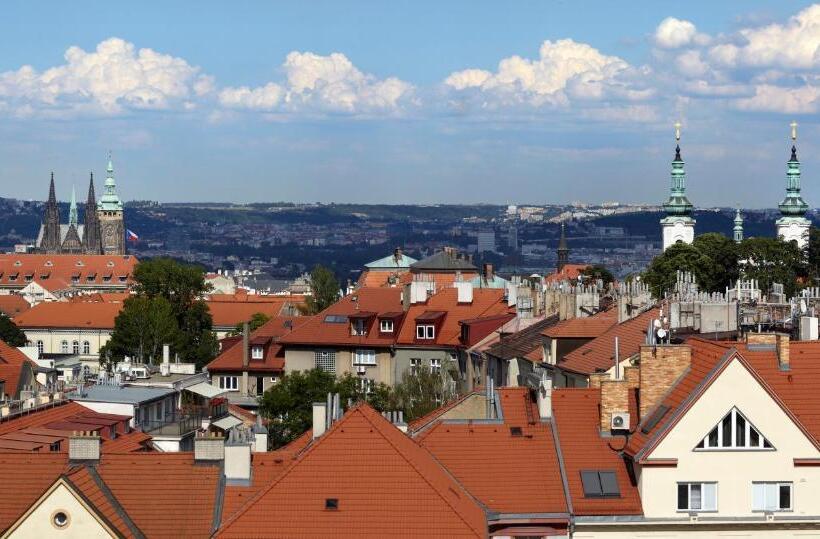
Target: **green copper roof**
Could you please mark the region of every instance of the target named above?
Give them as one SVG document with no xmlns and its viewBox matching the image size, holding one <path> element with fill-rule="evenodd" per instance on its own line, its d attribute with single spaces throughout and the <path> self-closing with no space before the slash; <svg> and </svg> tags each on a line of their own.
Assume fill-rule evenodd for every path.
<svg viewBox="0 0 820 539">
<path fill-rule="evenodd" d="M 680 152 L 680 147 L 677 145 L 674 159 L 672 163 L 670 195 L 668 200 L 663 205 L 664 209 L 668 216 L 690 216 L 692 212 L 693 206 L 686 196 L 684 162 L 681 157 Z"/>
<path fill-rule="evenodd" d="M 782 202 L 778 206 L 783 216 L 803 216 L 808 209 L 808 204 L 802 199 L 800 181 L 800 164 L 796 152 L 796 147 L 792 145 L 792 150 L 790 159 L 787 164 L 787 180 L 786 195 Z"/>
<path fill-rule="evenodd" d="M 365 264 L 365 267 L 371 269 L 407 269 L 412 264 L 418 261 L 417 260 L 401 253 L 398 258 L 394 255 L 389 255 L 383 258 Z"/>
<path fill-rule="evenodd" d="M 743 241 L 743 224 L 744 220 L 742 216 L 739 208 L 735 210 L 737 211 L 733 221 L 734 222 L 733 233 L 734 240 L 737 244 Z"/>
<path fill-rule="evenodd" d="M 71 195 L 69 213 L 69 225 L 73 225 L 76 227 L 78 224 L 78 215 L 76 199 L 76 194 L 73 185 Z"/>
<path fill-rule="evenodd" d="M 107 211 L 122 211 L 123 205 L 116 192 L 116 183 L 114 177 L 113 163 L 109 154 L 109 159 L 107 167 L 107 176 L 104 185 L 104 192 L 100 199 L 98 206 L 99 209 Z"/>
</svg>

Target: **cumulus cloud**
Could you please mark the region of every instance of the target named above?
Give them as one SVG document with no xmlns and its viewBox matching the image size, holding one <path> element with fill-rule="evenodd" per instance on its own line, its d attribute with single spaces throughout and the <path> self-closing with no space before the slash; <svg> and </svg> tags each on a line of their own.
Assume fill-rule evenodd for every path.
<svg viewBox="0 0 820 539">
<path fill-rule="evenodd" d="M 820 109 L 820 89 L 816 86 L 806 85 L 798 87 L 788 88 L 766 84 L 756 86 L 754 95 L 747 98 L 738 99 L 735 104 L 740 110 L 774 112 L 797 114 L 808 114 L 817 113 Z"/>
<path fill-rule="evenodd" d="M 504 106 L 525 104 L 538 107 L 543 106 L 566 107 L 573 101 L 594 101 L 610 98 L 630 100 L 642 100 L 652 96 L 652 89 L 634 84 L 639 72 L 619 57 L 606 55 L 587 44 L 565 39 L 556 41 L 544 41 L 539 50 L 539 57 L 533 60 L 517 56 L 501 59 L 496 72 L 473 69 L 454 72 L 444 80 L 445 88 L 477 97 L 482 108 L 494 108 Z"/>
<path fill-rule="evenodd" d="M 190 109 L 194 104 L 191 100 L 211 92 L 213 80 L 182 59 L 146 48 L 137 50 L 133 44 L 118 38 L 110 38 L 99 43 L 94 51 L 88 52 L 76 46 L 70 47 L 65 54 L 65 64 L 39 72 L 30 66 L 24 66 L 17 70 L 0 73 L 0 101 L 7 110 L 23 115 L 42 113 L 47 114 L 70 114 L 81 110 L 110 115 L 117 114 L 129 109 L 167 109 L 177 106 Z"/>
<path fill-rule="evenodd" d="M 228 87 L 219 92 L 219 102 L 227 108 L 285 112 L 310 111 L 355 114 L 364 114 L 380 112 L 398 112 L 411 101 L 414 88 L 411 84 L 393 77 L 381 79 L 361 71 L 343 54 L 335 53 L 325 56 L 312 53 L 295 51 L 288 54 L 282 67 L 287 79 L 281 83 L 271 82 L 258 88 L 240 87 Z"/>
<path fill-rule="evenodd" d="M 667 49 L 673 49 L 678 48 L 692 44 L 703 44 L 708 41 L 708 37 L 703 34 L 699 34 L 694 24 L 690 21 L 678 19 L 674 17 L 667 17 L 657 26 L 654 36 L 654 41 L 657 46 Z"/>
</svg>

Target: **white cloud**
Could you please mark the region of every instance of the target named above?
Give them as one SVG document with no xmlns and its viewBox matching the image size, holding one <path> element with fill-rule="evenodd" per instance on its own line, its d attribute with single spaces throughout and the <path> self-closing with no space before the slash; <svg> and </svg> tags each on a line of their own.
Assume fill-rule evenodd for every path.
<svg viewBox="0 0 820 539">
<path fill-rule="evenodd" d="M 411 84 L 395 78 L 378 79 L 357 69 L 344 54 L 335 53 L 325 56 L 312 53 L 295 51 L 288 54 L 283 65 L 287 80 L 281 84 L 272 82 L 258 88 L 230 87 L 223 89 L 219 94 L 219 100 L 222 105 L 229 108 L 285 112 L 308 111 L 355 114 L 364 114 L 384 112 L 398 112 L 411 101 L 414 88 Z"/>
<path fill-rule="evenodd" d="M 730 67 L 743 66 L 761 67 L 778 66 L 790 68 L 809 69 L 820 66 L 820 4 L 815 4 L 799 12 L 784 24 L 772 24 L 757 28 L 747 28 L 739 31 L 739 43 L 725 43 L 717 45 L 710 50 L 710 57 L 715 61 Z"/>
<path fill-rule="evenodd" d="M 682 47 L 694 43 L 702 43 L 708 40 L 707 36 L 698 33 L 694 24 L 690 21 L 678 19 L 674 17 L 667 17 L 657 26 L 654 36 L 654 41 L 656 45 L 662 48 L 671 49 Z"/>
<path fill-rule="evenodd" d="M 7 108 L 21 115 L 47 114 L 62 115 L 82 111 L 113 115 L 129 109 L 167 109 L 178 105 L 188 109 L 194 104 L 188 99 L 206 94 L 212 86 L 213 80 L 199 73 L 199 68 L 189 65 L 185 60 L 145 48 L 137 50 L 133 44 L 118 38 L 110 38 L 100 42 L 92 53 L 75 46 L 69 47 L 64 56 L 67 63 L 38 72 L 32 66 L 24 66 L 17 70 L 0 73 L 0 102 L 5 102 Z"/>
<path fill-rule="evenodd" d="M 735 104 L 740 110 L 804 114 L 817 113 L 820 109 L 820 87 L 807 85 L 791 88 L 787 88 L 766 84 L 755 87 L 755 94 L 751 97 L 738 99 Z"/>
<path fill-rule="evenodd" d="M 456 92 L 467 92 L 478 97 L 481 108 L 495 108 L 501 106 L 524 104 L 535 106 L 567 107 L 572 100 L 599 100 L 610 98 L 633 100 L 647 99 L 652 93 L 651 89 L 635 86 L 633 77 L 640 73 L 617 56 L 608 56 L 587 44 L 564 39 L 556 41 L 544 41 L 539 51 L 539 57 L 534 60 L 513 56 L 500 61 L 496 72 L 473 69 L 454 72 L 444 80 L 444 86 Z"/>
</svg>

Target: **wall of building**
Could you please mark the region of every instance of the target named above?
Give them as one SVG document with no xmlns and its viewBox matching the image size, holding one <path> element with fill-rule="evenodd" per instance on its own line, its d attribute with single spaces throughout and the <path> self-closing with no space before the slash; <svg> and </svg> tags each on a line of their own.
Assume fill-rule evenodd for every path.
<svg viewBox="0 0 820 539">
<path fill-rule="evenodd" d="M 68 342 L 68 353 L 72 354 L 72 344 L 76 339 L 80 344 L 80 355 L 98 360 L 100 348 L 110 340 L 112 330 L 108 329 L 101 330 L 76 328 L 57 329 L 37 328 L 22 328 L 29 342 L 35 345 L 38 341 L 43 340 L 43 352 L 47 354 L 62 354 L 61 344 L 64 339 Z M 90 355 L 82 354 L 84 340 L 90 343 Z"/>
<path fill-rule="evenodd" d="M 332 347 L 319 347 L 315 348 L 285 348 L 285 371 L 288 372 L 309 370 L 315 368 L 315 352 L 322 350 L 331 350 L 335 352 L 336 376 L 342 376 L 347 372 L 359 377 L 357 370 L 353 365 L 353 353 L 355 349 Z M 397 379 L 395 375 L 395 359 L 387 349 L 362 347 L 361 349 L 376 350 L 376 366 L 365 366 L 366 372 L 363 376 L 376 382 L 393 385 Z"/>
<path fill-rule="evenodd" d="M 79 537 L 91 539 L 99 539 L 115 537 L 81 501 L 73 492 L 61 483 L 37 506 L 33 510 L 8 537 L 15 538 L 50 537 Z M 68 524 L 61 529 L 52 524 L 54 512 L 64 512 L 69 518 Z"/>
<path fill-rule="evenodd" d="M 676 511 L 677 483 L 693 481 L 717 482 L 717 513 L 701 513 L 705 516 L 732 517 L 763 517 L 761 512 L 752 512 L 752 481 L 793 481 L 793 511 L 776 515 L 802 516 L 820 514 L 820 467 L 794 467 L 794 458 L 819 458 L 820 453 L 737 359 L 730 364 L 649 456 L 654 459 L 677 459 L 677 467 L 644 467 L 639 473 L 639 485 L 645 516 L 649 518 L 679 518 L 688 514 Z M 774 447 L 775 451 L 748 451 L 744 450 L 712 451 L 693 451 L 695 447 L 716 425 L 735 406 Z"/>
<path fill-rule="evenodd" d="M 785 529 L 785 525 L 781 523 L 763 523 L 752 526 L 746 526 L 735 523 L 721 526 L 705 523 L 690 524 L 682 523 L 672 528 L 667 525 L 651 524 L 627 526 L 606 526 L 598 525 L 592 526 L 576 523 L 572 539 L 633 539 L 637 537 L 672 539 L 676 538 L 691 539 L 712 539 L 718 537 L 746 537 L 756 539 L 808 537 L 817 537 L 818 534 L 811 531 L 795 529 Z"/>
</svg>

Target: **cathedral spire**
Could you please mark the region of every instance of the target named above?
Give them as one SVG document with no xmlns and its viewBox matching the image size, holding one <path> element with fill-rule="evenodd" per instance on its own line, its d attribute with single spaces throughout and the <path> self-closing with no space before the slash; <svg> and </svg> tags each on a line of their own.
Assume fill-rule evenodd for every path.
<svg viewBox="0 0 820 539">
<path fill-rule="evenodd" d="M 59 252 L 61 239 L 60 233 L 59 216 L 59 212 L 55 189 L 54 178 L 54 172 L 51 173 L 48 199 L 45 206 L 40 234 L 38 236 L 38 251 L 46 253 L 54 253 Z"/>
<path fill-rule="evenodd" d="M 74 225 L 75 227 L 78 226 L 78 215 L 76 197 L 76 193 L 73 185 L 71 195 L 69 210 L 69 226 Z"/>
<path fill-rule="evenodd" d="M 55 173 L 51 172 L 49 194 L 47 204 L 57 204 L 56 197 L 54 179 L 54 174 Z"/>
<path fill-rule="evenodd" d="M 804 216 L 809 206 L 803 199 L 801 193 L 801 180 L 800 163 L 797 156 L 796 144 L 797 132 L 797 122 L 790 123 L 792 145 L 790 158 L 787 164 L 786 193 L 785 197 L 778 206 L 781 216 L 776 222 L 777 236 L 786 241 L 796 241 L 799 248 L 803 249 L 807 244 L 811 222 Z"/>
<path fill-rule="evenodd" d="M 109 151 L 108 163 L 106 168 L 107 176 L 104 185 L 104 192 L 101 198 L 99 208 L 105 211 L 122 211 L 123 205 L 116 192 L 116 183 L 114 177 L 114 173 L 113 162 Z"/>
<path fill-rule="evenodd" d="M 93 171 L 90 175 L 90 179 L 87 199 L 85 207 L 84 226 L 82 242 L 83 246 L 83 252 L 87 254 L 102 254 L 101 238 L 99 217 L 97 211 L 97 205 L 95 193 Z"/>
</svg>

